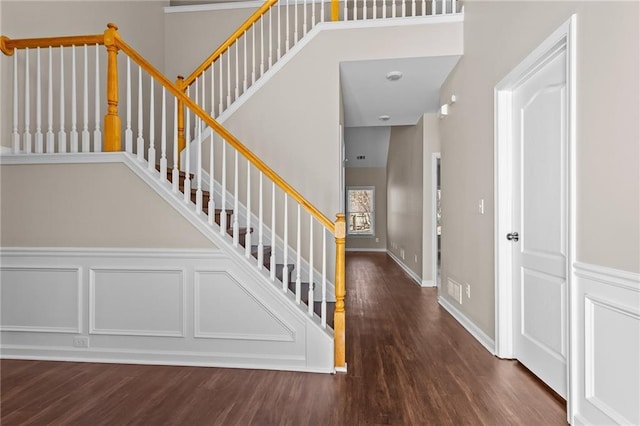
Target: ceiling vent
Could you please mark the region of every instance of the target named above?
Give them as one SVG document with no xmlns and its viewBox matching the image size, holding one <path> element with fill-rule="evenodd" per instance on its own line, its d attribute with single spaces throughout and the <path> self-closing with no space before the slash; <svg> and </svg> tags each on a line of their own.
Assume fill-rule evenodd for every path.
<svg viewBox="0 0 640 426">
<path fill-rule="evenodd" d="M 364 160 L 365 158 L 365 156 L 364 155 L 360 155 L 355 158 L 358 160 Z"/>
</svg>

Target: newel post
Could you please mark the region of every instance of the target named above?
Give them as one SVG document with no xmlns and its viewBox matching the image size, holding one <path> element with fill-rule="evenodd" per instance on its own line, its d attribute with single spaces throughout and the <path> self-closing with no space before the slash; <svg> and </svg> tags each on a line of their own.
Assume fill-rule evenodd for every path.
<svg viewBox="0 0 640 426">
<path fill-rule="evenodd" d="M 185 109 L 183 101 L 177 98 L 177 121 L 178 143 L 178 162 L 179 168 L 181 164 L 180 155 L 186 146 L 185 133 Z M 185 89 L 184 86 L 184 78 L 182 75 L 178 75 L 176 82 L 176 85 L 183 93 Z"/>
<path fill-rule="evenodd" d="M 121 151 L 121 121 L 118 115 L 118 79 L 117 60 L 118 48 L 116 44 L 116 40 L 118 27 L 112 23 L 107 24 L 108 29 L 104 33 L 104 44 L 107 50 L 108 57 L 107 70 L 107 100 L 108 106 L 104 124 L 105 136 L 105 141 L 104 150 L 107 152 Z"/>
<path fill-rule="evenodd" d="M 335 292 L 336 300 L 334 316 L 334 361 L 336 370 L 341 371 L 346 371 L 345 329 L 345 302 L 344 302 L 346 290 L 345 275 L 345 254 L 346 228 L 345 215 L 339 212 L 336 217 L 334 232 L 336 245 L 335 280 Z"/>
</svg>

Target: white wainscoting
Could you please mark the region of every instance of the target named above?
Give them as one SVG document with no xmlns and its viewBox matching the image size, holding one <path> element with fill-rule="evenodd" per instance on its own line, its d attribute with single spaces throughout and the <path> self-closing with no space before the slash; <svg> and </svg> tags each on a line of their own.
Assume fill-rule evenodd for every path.
<svg viewBox="0 0 640 426">
<path fill-rule="evenodd" d="M 333 340 L 330 330 L 325 331 L 273 284 L 267 284 L 257 272 L 219 250 L 167 250 L 145 249 L 48 248 L 44 249 L 4 248 L 0 251 L 0 290 L 2 309 L 0 328 L 0 355 L 4 358 L 232 367 L 323 372 L 333 372 Z"/>
<path fill-rule="evenodd" d="M 640 424 L 640 274 L 631 273 L 582 263 L 574 264 L 576 279 L 576 291 L 574 296 L 576 325 L 574 329 L 574 364 L 571 369 L 574 380 L 575 391 L 572 396 L 574 406 L 572 411 L 574 422 L 578 424 L 618 424 L 623 425 Z"/>
</svg>

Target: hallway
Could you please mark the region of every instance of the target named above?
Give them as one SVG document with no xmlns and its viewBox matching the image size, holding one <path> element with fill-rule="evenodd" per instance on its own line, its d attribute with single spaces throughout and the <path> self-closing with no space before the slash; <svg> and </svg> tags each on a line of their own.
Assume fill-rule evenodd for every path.
<svg viewBox="0 0 640 426">
<path fill-rule="evenodd" d="M 464 424 L 511 425 L 515 424 L 558 425 L 567 423 L 564 403 L 559 402 L 532 376 L 515 362 L 499 360 L 491 355 L 437 304 L 435 289 L 421 289 L 384 253 L 347 253 L 347 351 L 348 375 L 331 375 L 270 371 L 210 368 L 124 365 L 5 360 L 1 364 L 1 423 L 5 426 L 21 424 L 81 424 L 280 425 L 385 425 Z"/>
</svg>

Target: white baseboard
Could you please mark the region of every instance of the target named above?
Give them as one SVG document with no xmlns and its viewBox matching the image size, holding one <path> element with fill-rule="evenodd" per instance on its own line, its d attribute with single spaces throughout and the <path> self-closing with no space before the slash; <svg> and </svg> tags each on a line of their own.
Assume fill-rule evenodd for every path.
<svg viewBox="0 0 640 426">
<path fill-rule="evenodd" d="M 434 281 L 432 280 L 422 280 L 421 285 L 423 287 L 436 287 L 436 285 Z"/>
<path fill-rule="evenodd" d="M 396 256 L 391 252 L 392 251 L 386 250 L 387 254 L 409 275 L 418 285 L 422 287 L 422 279 L 413 271 Z"/>
<path fill-rule="evenodd" d="M 448 312 L 479 342 L 493 355 L 495 354 L 495 341 L 491 338 L 478 327 L 452 304 L 442 297 L 439 297 L 438 300 L 440 305 Z"/>
</svg>

